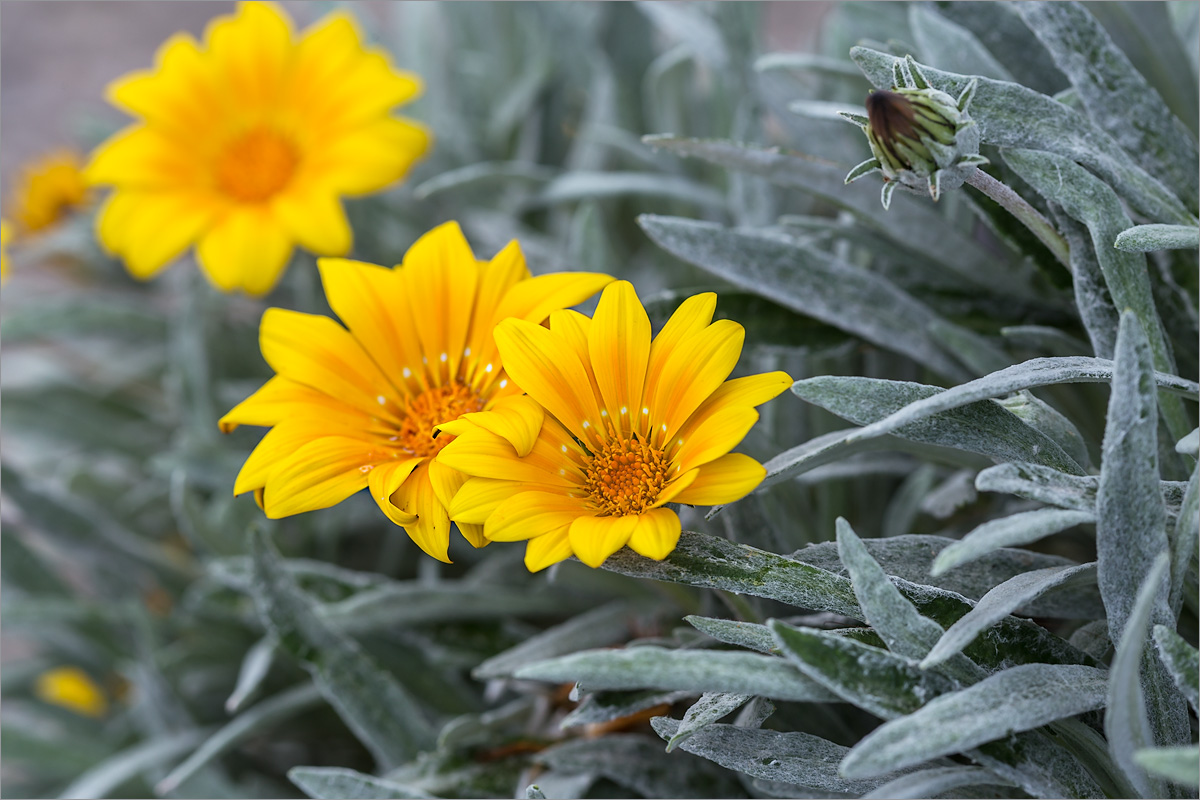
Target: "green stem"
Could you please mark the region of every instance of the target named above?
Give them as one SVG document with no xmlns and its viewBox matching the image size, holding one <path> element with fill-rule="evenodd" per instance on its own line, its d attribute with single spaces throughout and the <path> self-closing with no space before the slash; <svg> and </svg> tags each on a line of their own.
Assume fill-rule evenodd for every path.
<svg viewBox="0 0 1200 800">
<path fill-rule="evenodd" d="M 1065 240 L 1054 228 L 1048 220 L 1010 187 L 992 177 L 980 169 L 975 169 L 965 182 L 974 187 L 1006 209 L 1032 232 L 1068 270 L 1070 270 L 1069 249 Z"/>
</svg>

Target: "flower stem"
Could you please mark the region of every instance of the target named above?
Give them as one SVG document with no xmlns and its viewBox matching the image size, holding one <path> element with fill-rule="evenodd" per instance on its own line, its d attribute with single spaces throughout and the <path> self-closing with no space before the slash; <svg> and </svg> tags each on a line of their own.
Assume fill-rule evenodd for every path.
<svg viewBox="0 0 1200 800">
<path fill-rule="evenodd" d="M 1006 209 L 1032 232 L 1068 270 L 1070 270 L 1069 249 L 1065 240 L 1054 228 L 1049 221 L 1010 187 L 992 177 L 980 169 L 975 169 L 965 182 L 974 187 Z"/>
</svg>

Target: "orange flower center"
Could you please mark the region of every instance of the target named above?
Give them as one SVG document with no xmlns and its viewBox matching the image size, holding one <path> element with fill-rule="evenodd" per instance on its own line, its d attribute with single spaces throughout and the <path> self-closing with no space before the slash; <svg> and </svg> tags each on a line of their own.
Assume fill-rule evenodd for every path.
<svg viewBox="0 0 1200 800">
<path fill-rule="evenodd" d="M 635 436 L 630 439 L 615 439 L 607 441 L 593 456 L 591 462 L 585 469 L 585 485 L 593 502 L 599 507 L 602 516 L 621 516 L 640 513 L 654 502 L 666 483 L 670 462 L 664 451 L 640 440 Z"/>
<path fill-rule="evenodd" d="M 442 434 L 435 438 L 431 434 L 436 425 L 456 419 L 462 414 L 481 411 L 484 403 L 471 387 L 457 382 L 431 388 L 413 398 L 408 405 L 405 416 L 398 433 L 399 445 L 417 456 L 434 456 L 455 437 L 448 434 Z"/>
<path fill-rule="evenodd" d="M 227 195 L 243 202 L 261 202 L 278 193 L 291 179 L 299 162 L 299 154 L 293 142 L 276 131 L 264 126 L 252 129 L 231 140 L 217 158 L 215 171 L 218 188 Z"/>
</svg>

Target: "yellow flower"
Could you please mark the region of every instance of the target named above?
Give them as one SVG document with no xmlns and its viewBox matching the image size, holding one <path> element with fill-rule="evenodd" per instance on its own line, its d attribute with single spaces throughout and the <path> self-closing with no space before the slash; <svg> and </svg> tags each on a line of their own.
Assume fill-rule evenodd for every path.
<svg viewBox="0 0 1200 800">
<path fill-rule="evenodd" d="M 69 212 L 85 203 L 88 197 L 88 189 L 82 173 L 82 157 L 70 149 L 61 149 L 49 153 L 23 166 L 15 182 L 10 197 L 12 218 L 23 233 L 35 233 L 46 229 L 58 222 Z"/>
<path fill-rule="evenodd" d="M 216 18 L 207 29 L 203 47 L 186 33 L 176 34 L 160 47 L 155 69 L 132 73 L 108 86 L 109 101 L 140 119 L 98 147 L 86 171 L 89 181 L 116 187 L 97 218 L 97 233 L 105 249 L 122 257 L 133 276 L 148 280 L 195 242 L 198 262 L 210 281 L 222 291 L 241 289 L 253 295 L 263 295 L 275 286 L 296 244 L 322 256 L 347 254 L 353 237 L 339 198 L 376 191 L 402 178 L 429 147 L 430 134 L 418 123 L 389 115 L 393 107 L 415 98 L 422 88 L 418 76 L 393 69 L 383 49 L 365 47 L 350 15 L 331 13 L 296 38 L 285 13 L 271 3 L 241 3 L 234 15 Z"/>
<path fill-rule="evenodd" d="M 431 460 L 454 436 L 434 436 L 434 427 L 465 413 L 483 412 L 535 430 L 541 423 L 541 412 L 510 406 L 519 399 L 491 336 L 496 323 L 511 316 L 536 326 L 555 310 L 581 302 L 613 280 L 596 273 L 562 273 L 531 277 L 519 246 L 514 240 L 488 262 L 477 261 L 456 222 L 448 222 L 424 235 L 407 252 L 402 263 L 393 269 L 342 259 L 321 259 L 318 263 L 329 304 L 349 330 L 327 317 L 271 308 L 264 315 L 259 336 L 263 356 L 278 374 L 219 421 L 226 433 L 239 424 L 273 426 L 246 461 L 235 483 L 235 494 L 253 490 L 269 518 L 278 518 L 333 505 L 366 487 L 382 510 L 429 555 L 447 562 L 450 523 L 445 506 L 466 477 Z M 480 525 L 460 524 L 459 529 L 475 547 L 486 545 Z"/>
<path fill-rule="evenodd" d="M 12 237 L 11 225 L 5 220 L 0 219 L 0 282 L 5 282 L 8 278 L 11 267 L 7 249 Z"/>
<path fill-rule="evenodd" d="M 483 524 L 485 537 L 494 541 L 528 540 L 525 563 L 534 572 L 573 555 L 595 568 L 625 544 L 642 555 L 661 561 L 676 547 L 681 529 L 679 518 L 665 503 L 709 505 L 731 502 L 751 492 L 765 478 L 765 469 L 750 457 L 731 452 L 759 418 L 754 408 L 786 390 L 793 382 L 786 373 L 776 372 L 727 380 L 741 353 L 745 329 L 731 320 L 712 321 L 717 297 L 712 292 L 691 297 L 682 304 L 652 342 L 648 317 L 630 283 L 622 281 L 606 287 L 593 319 L 572 311 L 552 312 L 548 329 L 519 319 L 499 323 L 494 337 L 509 374 L 529 396 L 514 400 L 545 409 L 545 418 L 532 446 L 525 446 L 485 413 L 439 426 L 458 437 L 440 452 L 436 462 L 470 475 L 448 507 L 456 524 Z"/>
<path fill-rule="evenodd" d="M 42 701 L 62 707 L 81 715 L 92 717 L 101 717 L 106 713 L 108 705 L 104 692 L 84 671 L 76 667 L 59 667 L 38 675 L 35 686 L 35 694 Z"/>
</svg>

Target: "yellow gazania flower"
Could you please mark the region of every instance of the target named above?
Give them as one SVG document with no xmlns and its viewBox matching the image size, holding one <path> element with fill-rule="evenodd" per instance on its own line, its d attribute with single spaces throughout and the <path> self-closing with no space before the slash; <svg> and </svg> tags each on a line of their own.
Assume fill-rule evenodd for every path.
<svg viewBox="0 0 1200 800">
<path fill-rule="evenodd" d="M 517 394 L 491 336 L 496 323 L 511 316 L 536 326 L 552 311 L 581 302 L 613 280 L 596 273 L 562 273 L 531 277 L 516 240 L 487 262 L 477 261 L 456 222 L 449 222 L 427 233 L 410 248 L 401 264 L 392 269 L 343 259 L 322 259 L 318 262 L 328 302 L 349 330 L 327 317 L 273 308 L 264 313 L 259 337 L 263 356 L 278 374 L 219 421 L 226 433 L 239 424 L 273 426 L 249 457 L 236 480 L 235 495 L 254 490 L 268 517 L 277 518 L 334 505 L 365 487 L 383 511 L 429 555 L 447 562 L 450 523 L 445 506 L 466 477 L 432 459 L 454 436 L 433 436 L 437 424 L 481 411 L 536 430 L 541 412 L 512 406 Z M 458 528 L 475 547 L 486 545 L 480 525 L 461 524 Z"/>
<path fill-rule="evenodd" d="M 76 667 L 59 667 L 45 672 L 38 676 L 34 689 L 35 695 L 44 702 L 62 707 L 84 716 L 101 717 L 107 712 L 108 703 L 104 692 L 84 671 Z"/>
<path fill-rule="evenodd" d="M 8 246 L 12 237 L 12 232 L 10 224 L 5 220 L 0 219 L 0 282 L 7 281 L 11 267 L 8 252 Z"/>
<path fill-rule="evenodd" d="M 439 426 L 458 437 L 441 452 L 436 462 L 470 475 L 448 506 L 456 524 L 483 524 L 486 538 L 496 541 L 529 540 L 524 561 L 533 572 L 574 555 L 595 568 L 624 544 L 641 554 L 661 561 L 676 547 L 681 529 L 679 518 L 665 503 L 709 505 L 731 502 L 748 494 L 765 478 L 765 468 L 748 456 L 731 452 L 759 418 L 754 408 L 788 389 L 793 380 L 782 371 L 727 380 L 741 353 L 745 329 L 731 320 L 712 321 L 717 297 L 712 292 L 691 297 L 681 305 L 652 342 L 649 319 L 631 284 L 621 281 L 606 287 L 593 320 L 571 310 L 551 313 L 549 329 L 516 319 L 499 323 L 494 337 L 509 374 L 529 396 L 518 400 L 546 411 L 532 447 L 517 447 L 519 439 L 483 414 Z"/>
<path fill-rule="evenodd" d="M 12 189 L 10 197 L 12 218 L 23 233 L 34 233 L 45 230 L 61 220 L 69 212 L 85 203 L 88 197 L 88 189 L 82 173 L 82 157 L 70 149 L 61 149 L 46 154 L 22 167 Z"/>
<path fill-rule="evenodd" d="M 195 242 L 200 266 L 215 287 L 261 295 L 274 288 L 296 244 L 320 255 L 344 255 L 351 248 L 352 235 L 339 197 L 374 192 L 402 178 L 429 147 L 430 133 L 417 123 L 389 115 L 392 108 L 416 97 L 422 89 L 418 76 L 393 69 L 383 49 L 364 46 L 351 16 L 335 11 L 296 37 L 284 12 L 271 3 L 245 2 L 230 16 L 217 17 L 208 27 L 203 47 L 185 32 L 174 35 L 158 51 L 156 68 L 127 75 L 107 88 L 110 102 L 140 119 L 99 147 L 86 171 L 89 181 L 116 187 L 97 218 L 98 237 L 108 251 L 123 258 L 129 271 L 140 280 L 152 277 Z"/>
</svg>

